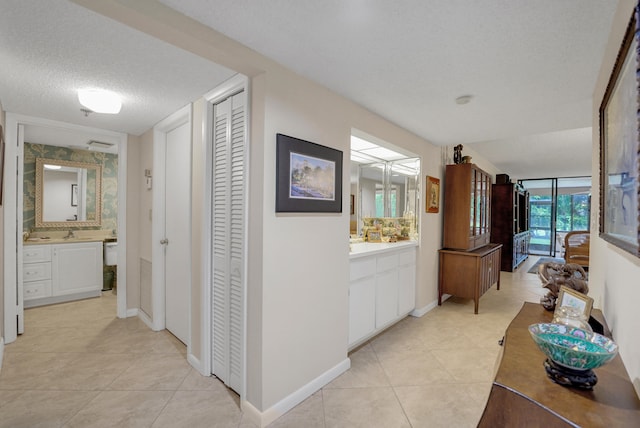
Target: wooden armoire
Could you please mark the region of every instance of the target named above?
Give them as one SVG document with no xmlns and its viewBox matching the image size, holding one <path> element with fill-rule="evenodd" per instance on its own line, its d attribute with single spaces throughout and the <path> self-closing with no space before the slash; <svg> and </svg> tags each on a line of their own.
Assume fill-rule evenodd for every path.
<svg viewBox="0 0 640 428">
<path fill-rule="evenodd" d="M 501 244 L 490 243 L 491 229 L 491 203 L 492 177 L 473 163 L 446 165 L 444 188 L 444 214 L 443 249 L 439 250 L 439 283 L 438 304 L 442 304 L 442 296 L 446 294 L 474 300 L 474 313 L 478 313 L 479 298 L 495 283 L 500 287 Z"/>
<path fill-rule="evenodd" d="M 530 237 L 529 226 L 529 194 L 522 186 L 512 183 L 505 183 L 492 185 L 491 224 L 491 241 L 503 244 L 501 271 L 513 272 L 528 257 Z"/>
</svg>

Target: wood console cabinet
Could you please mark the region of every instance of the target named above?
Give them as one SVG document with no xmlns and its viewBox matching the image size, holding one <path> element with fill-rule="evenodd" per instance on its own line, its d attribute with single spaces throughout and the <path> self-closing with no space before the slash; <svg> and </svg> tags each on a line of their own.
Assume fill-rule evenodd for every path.
<svg viewBox="0 0 640 428">
<path fill-rule="evenodd" d="M 501 244 L 490 244 L 491 226 L 491 201 L 492 177 L 474 164 L 446 165 L 444 188 L 444 212 L 443 249 L 439 251 L 439 283 L 438 304 L 441 305 L 443 293 L 474 300 L 474 310 L 477 315 L 479 299 L 494 283 L 500 284 Z"/>
<path fill-rule="evenodd" d="M 506 183 L 502 184 L 494 184 L 492 188 L 491 219 L 491 242 L 503 244 L 503 250 L 501 270 L 511 272 L 515 270 L 528 256 L 530 236 L 529 231 L 529 193 L 520 186 L 513 183 Z"/>
<path fill-rule="evenodd" d="M 564 427 L 636 427 L 640 425 L 640 402 L 619 355 L 605 365 L 594 370 L 599 380 L 591 392 L 562 386 L 551 381 L 547 376 L 543 364 L 546 358 L 532 340 L 528 331 L 528 326 L 535 323 L 551 321 L 553 313 L 544 309 L 540 304 L 527 302 L 508 327 L 504 337 L 502 354 L 484 412 L 478 425 L 479 428 L 508 427 L 542 427 L 547 428 Z M 594 308 L 591 315 L 604 325 L 605 335 L 608 331 L 602 312 Z"/>
<path fill-rule="evenodd" d="M 480 248 L 470 251 L 449 250 L 443 249 L 439 251 L 440 263 L 438 305 L 442 304 L 442 294 L 448 294 L 474 300 L 474 313 L 478 314 L 479 298 L 497 282 L 497 289 L 500 290 L 500 274 L 501 244 L 490 244 Z"/>
</svg>

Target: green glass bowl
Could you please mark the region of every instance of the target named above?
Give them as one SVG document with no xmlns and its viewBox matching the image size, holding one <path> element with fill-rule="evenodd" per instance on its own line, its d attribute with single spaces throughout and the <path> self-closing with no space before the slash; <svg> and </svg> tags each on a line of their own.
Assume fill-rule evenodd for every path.
<svg viewBox="0 0 640 428">
<path fill-rule="evenodd" d="M 534 341 L 542 352 L 555 363 L 573 370 L 584 371 L 600 367 L 614 358 L 618 351 L 618 346 L 610 339 L 599 334 L 575 327 L 560 324 L 546 323 L 530 324 L 529 331 Z"/>
</svg>

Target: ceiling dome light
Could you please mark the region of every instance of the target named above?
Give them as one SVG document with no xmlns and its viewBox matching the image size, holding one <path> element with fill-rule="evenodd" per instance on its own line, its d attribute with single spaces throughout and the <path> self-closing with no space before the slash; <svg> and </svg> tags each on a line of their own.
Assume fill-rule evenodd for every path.
<svg viewBox="0 0 640 428">
<path fill-rule="evenodd" d="M 472 100 L 473 96 L 471 95 L 464 95 L 455 99 L 456 104 L 462 105 L 467 104 Z"/>
<path fill-rule="evenodd" d="M 80 104 L 94 112 L 99 113 L 116 114 L 120 112 L 122 105 L 120 97 L 112 92 L 95 89 L 80 89 L 78 92 L 78 97 Z"/>
</svg>

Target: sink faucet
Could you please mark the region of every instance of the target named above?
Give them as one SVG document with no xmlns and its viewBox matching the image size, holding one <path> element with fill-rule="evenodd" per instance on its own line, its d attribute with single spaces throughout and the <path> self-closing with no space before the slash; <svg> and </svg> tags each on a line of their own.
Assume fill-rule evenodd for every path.
<svg viewBox="0 0 640 428">
<path fill-rule="evenodd" d="M 74 238 L 75 236 L 73 230 L 70 229 L 68 232 L 68 234 L 63 238 L 65 239 Z"/>
</svg>

